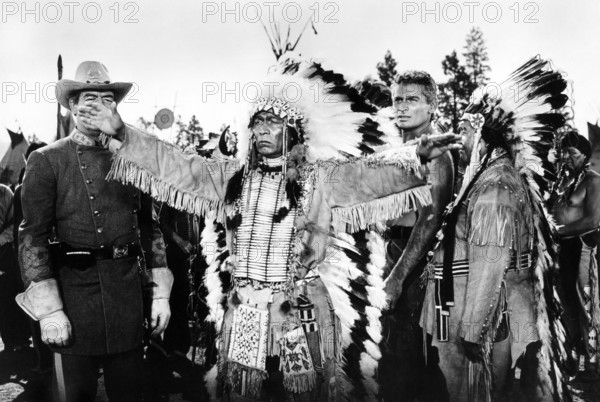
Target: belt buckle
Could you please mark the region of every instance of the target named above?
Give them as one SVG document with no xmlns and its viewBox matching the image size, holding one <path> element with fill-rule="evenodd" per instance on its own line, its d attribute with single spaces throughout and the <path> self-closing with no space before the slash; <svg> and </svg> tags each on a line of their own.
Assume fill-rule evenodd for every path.
<svg viewBox="0 0 600 402">
<path fill-rule="evenodd" d="M 113 246 L 113 259 L 122 258 L 128 256 L 128 245 L 123 245 L 125 246 Z"/>
</svg>

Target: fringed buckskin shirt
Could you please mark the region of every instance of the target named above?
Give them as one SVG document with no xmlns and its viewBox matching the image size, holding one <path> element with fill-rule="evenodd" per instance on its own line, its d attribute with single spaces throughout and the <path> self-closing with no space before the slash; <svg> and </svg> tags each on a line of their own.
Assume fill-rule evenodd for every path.
<svg viewBox="0 0 600 402">
<path fill-rule="evenodd" d="M 466 387 L 468 368 L 460 366 L 467 360 L 461 353 L 460 339 L 481 345 L 484 351 L 484 361 L 489 365 L 491 346 L 495 339 L 496 332 L 504 317 L 508 317 L 508 323 L 512 332 L 510 351 L 513 365 L 525 351 L 527 345 L 540 339 L 534 295 L 534 268 L 531 263 L 534 235 L 534 213 L 531 206 L 532 202 L 521 177 L 508 157 L 502 156 L 490 163 L 474 184 L 459 208 L 455 232 L 455 245 L 452 269 L 453 300 L 443 300 L 442 282 L 443 274 L 444 249 L 440 246 L 426 274 L 428 278 L 426 294 L 421 317 L 421 325 L 426 332 L 434 335 L 432 344 L 440 350 L 441 367 L 446 377 L 451 398 L 460 401 L 459 394 L 467 399 L 468 391 Z"/>
<path fill-rule="evenodd" d="M 302 193 L 294 219 L 294 234 L 291 260 L 288 264 L 288 276 L 292 268 L 297 278 L 301 278 L 324 261 L 330 244 L 329 235 L 336 232 L 355 232 L 366 227 L 370 224 L 395 218 L 422 205 L 431 204 L 431 194 L 419 169 L 421 165 L 416 153 L 416 146 L 412 145 L 349 162 L 338 162 L 332 161 L 307 163 L 299 168 Z M 225 223 L 227 230 L 227 242 L 229 250 L 235 250 L 237 230 L 231 224 L 232 218 L 241 213 L 243 225 L 245 219 L 247 186 L 242 193 L 243 200 L 227 204 L 225 200 L 229 181 L 242 167 L 237 160 L 217 162 L 180 152 L 174 145 L 168 144 L 140 130 L 127 126 L 124 141 L 115 158 L 109 177 L 137 187 L 160 201 L 168 203 L 175 208 L 199 215 L 214 211 L 218 222 Z M 263 205 L 259 205 L 251 211 L 256 215 Z M 250 191 L 252 205 L 252 192 L 261 191 L 253 186 Z"/>
</svg>

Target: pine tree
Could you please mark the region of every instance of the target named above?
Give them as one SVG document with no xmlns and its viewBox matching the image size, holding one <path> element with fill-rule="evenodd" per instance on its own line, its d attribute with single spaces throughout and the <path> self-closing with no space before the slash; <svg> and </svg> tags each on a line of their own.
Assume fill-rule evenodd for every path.
<svg viewBox="0 0 600 402">
<path fill-rule="evenodd" d="M 489 82 L 489 73 L 491 69 L 488 63 L 489 61 L 487 50 L 481 29 L 473 27 L 466 38 L 465 52 L 462 54 L 464 58 L 464 64 L 459 58 L 456 51 L 446 56 L 442 63 L 443 72 L 448 78 L 446 83 L 439 84 L 440 95 L 439 98 L 439 110 L 445 120 L 449 122 L 454 132 L 458 132 L 458 128 L 459 120 L 468 104 L 471 95 L 476 88 Z"/>
<path fill-rule="evenodd" d="M 395 68 L 397 64 L 396 60 L 393 57 L 389 49 L 385 54 L 383 62 L 378 62 L 376 68 L 377 68 L 380 79 L 386 83 L 386 85 L 391 86 L 395 76 L 396 76 L 397 72 Z"/>
<path fill-rule="evenodd" d="M 459 120 L 465 109 L 468 104 L 469 98 L 473 89 L 470 77 L 466 70 L 465 66 L 461 64 L 459 59 L 455 50 L 451 54 L 446 56 L 442 62 L 443 74 L 449 77 L 446 83 L 442 83 L 438 85 L 439 89 L 439 109 L 441 113 L 450 123 L 454 132 L 458 132 L 458 128 Z"/>
<path fill-rule="evenodd" d="M 463 55 L 465 59 L 465 65 L 466 71 L 469 75 L 474 89 L 489 82 L 488 72 L 492 71 L 488 63 L 489 59 L 486 46 L 481 29 L 477 27 L 473 27 L 467 36 Z"/>
</svg>

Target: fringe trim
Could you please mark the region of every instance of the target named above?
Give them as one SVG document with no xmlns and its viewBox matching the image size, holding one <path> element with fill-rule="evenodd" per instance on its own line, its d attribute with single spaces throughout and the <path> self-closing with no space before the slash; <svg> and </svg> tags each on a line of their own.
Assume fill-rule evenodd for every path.
<svg viewBox="0 0 600 402">
<path fill-rule="evenodd" d="M 227 364 L 227 377 L 226 381 L 233 387 L 233 391 L 240 394 L 241 396 L 259 400 L 261 399 L 263 380 L 268 377 L 267 372 L 262 370 L 246 366 L 237 362 L 228 361 Z"/>
<path fill-rule="evenodd" d="M 377 166 L 384 165 L 390 165 L 404 168 L 418 174 L 420 174 L 421 161 L 417 154 L 417 145 L 407 143 L 397 147 L 372 154 L 364 158 L 364 161 L 369 165 Z"/>
<path fill-rule="evenodd" d="M 493 347 L 497 331 L 503 320 L 503 311 L 506 306 L 506 286 L 503 280 L 501 292 L 496 308 L 490 322 L 490 328 L 486 334 L 482 345 L 483 353 L 483 363 L 469 363 L 470 375 L 469 380 L 474 382 L 469 384 L 469 395 L 474 397 L 473 401 L 480 401 L 491 402 L 491 398 L 493 386 L 493 374 L 492 376 L 493 364 L 492 359 Z M 473 368 L 472 379 L 471 376 L 471 366 Z"/>
<path fill-rule="evenodd" d="M 505 246 L 512 238 L 513 234 L 516 234 L 517 214 L 514 208 L 504 205 L 500 205 L 496 203 L 481 203 L 477 203 L 471 217 L 468 221 L 473 223 L 470 230 L 469 242 L 479 245 L 483 245 L 494 244 L 500 247 Z"/>
<path fill-rule="evenodd" d="M 342 332 L 340 322 L 338 317 L 333 313 L 333 326 L 332 330 L 328 330 L 321 334 L 322 339 L 322 343 L 323 359 L 330 359 L 339 360 L 343 346 L 342 341 Z"/>
<path fill-rule="evenodd" d="M 117 154 L 114 159 L 113 164 L 105 180 L 116 180 L 126 184 L 132 185 L 149 194 L 160 202 L 165 202 L 174 208 L 190 213 L 202 216 L 211 211 L 215 211 L 217 221 L 223 224 L 225 213 L 224 203 L 219 200 L 209 200 L 187 192 L 182 190 L 171 184 L 162 180 L 133 162 L 128 160 Z"/>
<path fill-rule="evenodd" d="M 284 374 L 283 383 L 285 389 L 291 392 L 296 393 L 301 393 L 311 391 L 316 386 L 317 374 L 315 370 L 309 372 L 300 374 Z"/>
<path fill-rule="evenodd" d="M 332 225 L 335 231 L 351 233 L 366 229 L 371 224 L 398 218 L 404 214 L 417 209 L 420 206 L 430 205 L 432 201 L 431 193 L 429 187 L 425 185 L 417 187 L 395 194 L 368 202 L 345 208 L 332 208 Z"/>
</svg>

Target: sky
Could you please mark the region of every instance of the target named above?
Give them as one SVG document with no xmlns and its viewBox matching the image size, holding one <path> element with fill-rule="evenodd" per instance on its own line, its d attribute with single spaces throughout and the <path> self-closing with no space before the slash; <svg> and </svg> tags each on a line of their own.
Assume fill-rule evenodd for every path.
<svg viewBox="0 0 600 402">
<path fill-rule="evenodd" d="M 492 82 L 500 82 L 519 65 L 536 54 L 551 59 L 572 80 L 576 126 L 584 129 L 586 121 L 595 122 L 600 116 L 600 45 L 600 0 L 476 1 L 438 2 L 433 1 L 361 0 L 258 1 L 254 2 L 173 0 L 169 2 L 139 1 L 60 1 L 55 2 L 3 1 L 0 7 L 0 78 L 1 82 L 0 123 L 8 127 L 20 126 L 26 135 L 34 135 L 48 143 L 56 136 L 56 102 L 53 89 L 57 80 L 57 57 L 62 54 L 65 78 L 73 79 L 79 62 L 96 59 L 106 65 L 114 81 L 134 82 L 132 93 L 118 106 L 125 122 L 135 123 L 140 116 L 152 121 L 159 108 L 170 108 L 186 122 L 194 113 L 206 131 L 217 131 L 222 124 L 244 120 L 246 104 L 252 97 L 247 88 L 266 74 L 275 59 L 260 21 L 278 21 L 282 27 L 290 26 L 293 38 L 312 16 L 317 34 L 307 28 L 296 49 L 303 57 L 317 59 L 351 78 L 359 79 L 376 73 L 376 65 L 389 49 L 397 61 L 399 71 L 410 69 L 427 70 L 437 81 L 445 81 L 440 62 L 454 49 L 461 54 L 467 33 L 474 26 L 481 27 L 488 49 Z M 0 137 L 0 151 L 7 146 L 8 134 Z"/>
</svg>

